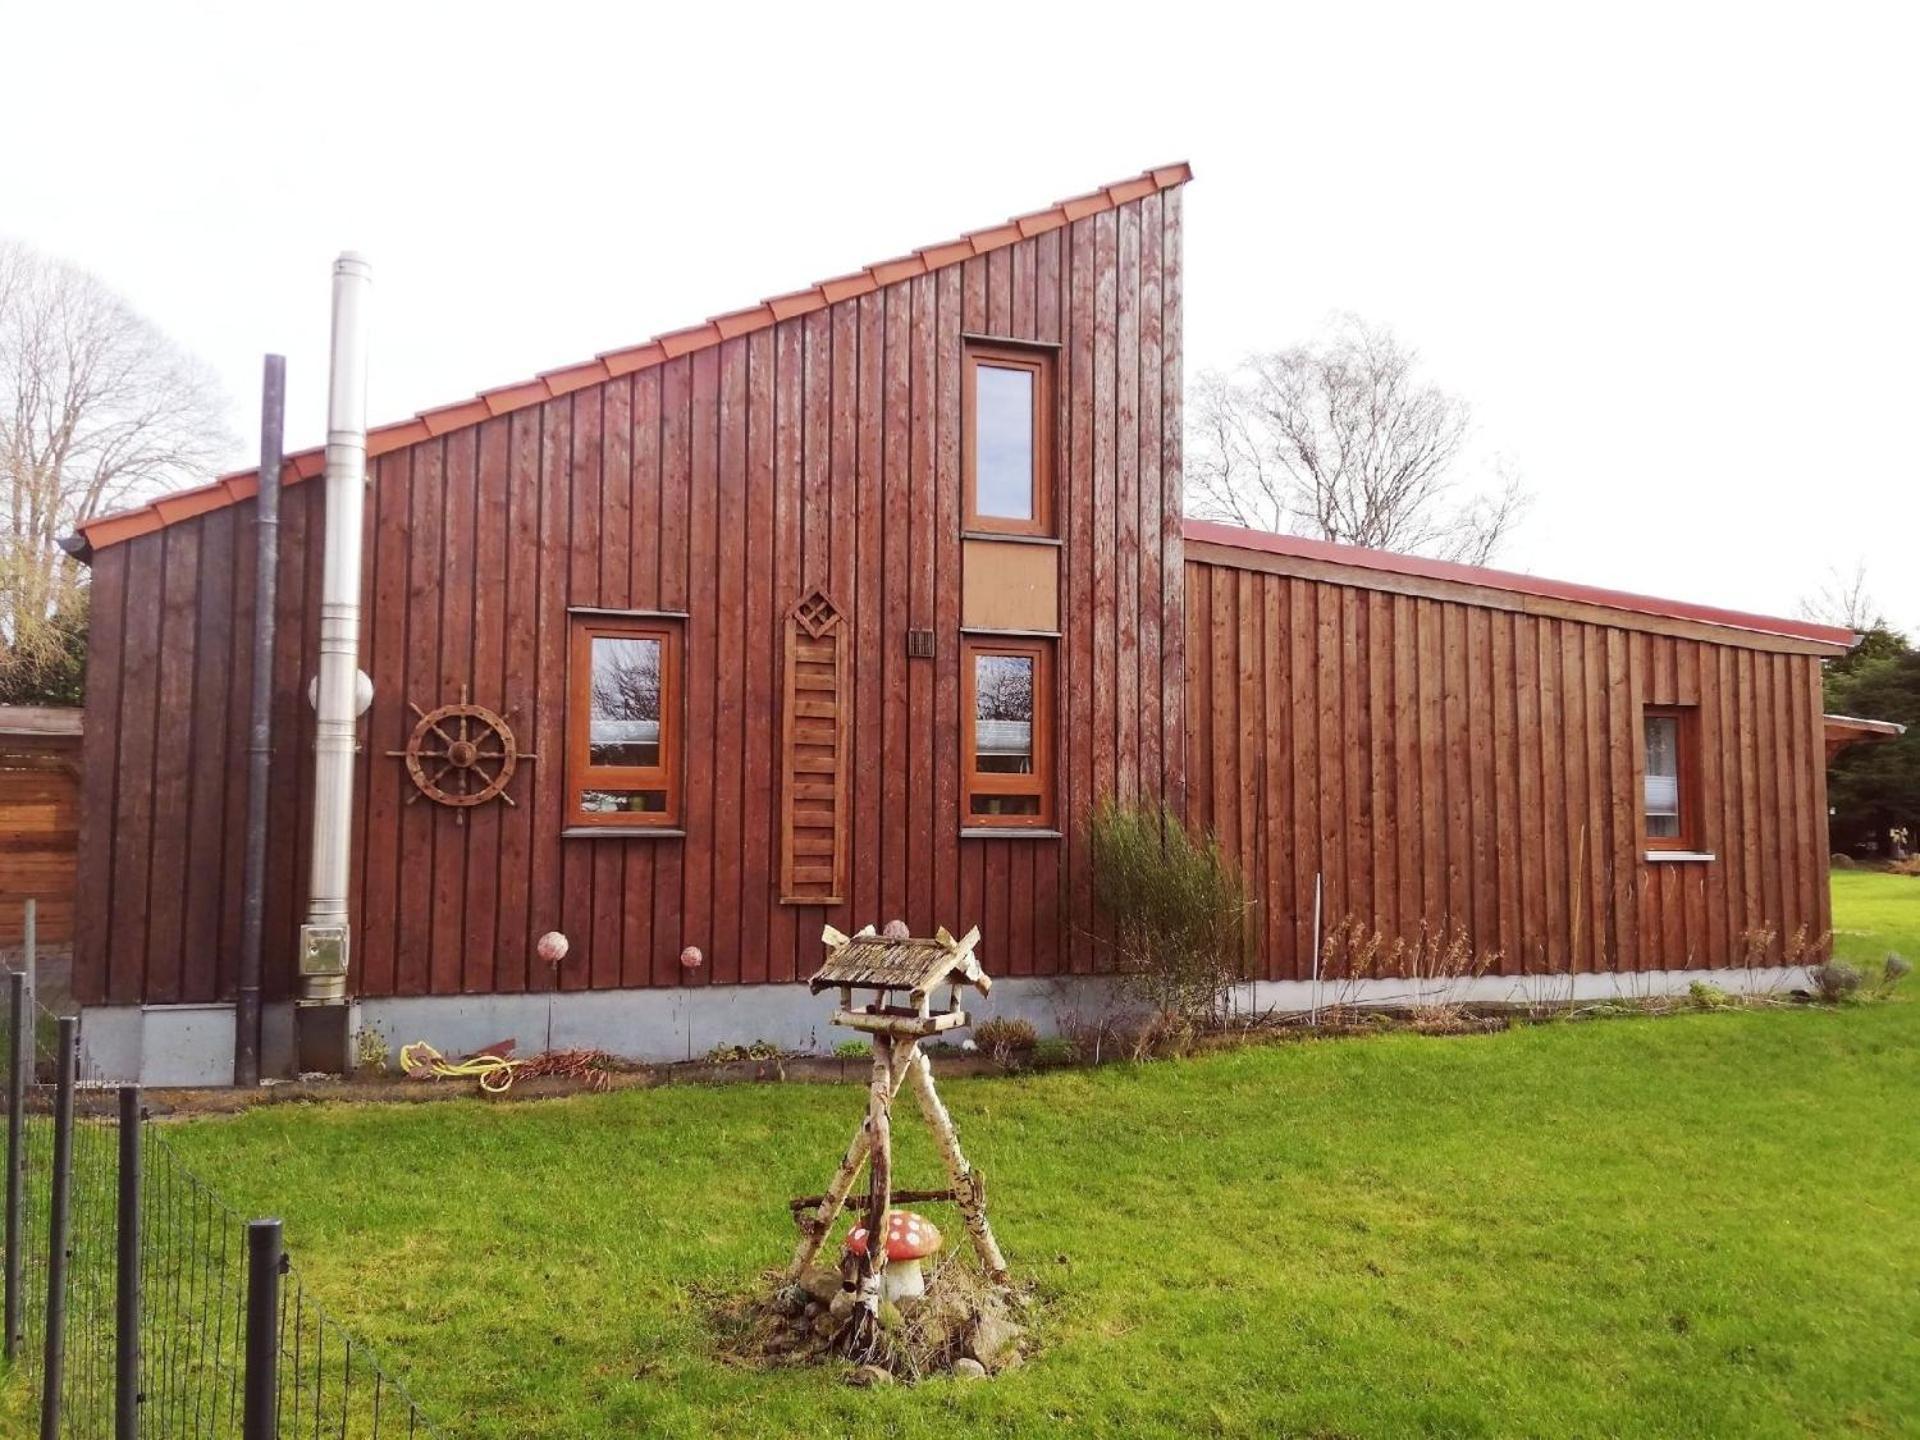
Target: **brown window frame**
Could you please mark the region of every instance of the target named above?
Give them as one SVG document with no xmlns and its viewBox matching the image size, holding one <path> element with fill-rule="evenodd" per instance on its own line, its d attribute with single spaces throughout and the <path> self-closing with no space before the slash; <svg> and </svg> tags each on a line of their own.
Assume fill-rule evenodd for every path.
<svg viewBox="0 0 1920 1440">
<path fill-rule="evenodd" d="M 1054 762 L 1054 640 L 973 635 L 962 638 L 962 828 L 1001 828 L 1013 830 L 1051 830 L 1055 825 Z M 977 659 L 983 657 L 1031 658 L 1034 663 L 1034 712 L 1032 724 L 1033 771 L 1025 775 L 977 769 Z M 1032 815 L 976 814 L 972 806 L 975 794 L 1023 796 L 1037 796 L 1038 810 Z"/>
<path fill-rule="evenodd" d="M 681 723 L 684 623 L 668 618 L 617 618 L 599 614 L 570 615 L 566 774 L 566 823 L 571 827 L 677 829 L 681 813 Z M 658 639 L 662 645 L 660 765 L 651 767 L 593 765 L 588 761 L 591 715 L 592 642 L 597 638 Z M 660 790 L 666 794 L 665 809 L 658 812 L 625 811 L 589 812 L 581 806 L 581 793 L 588 788 L 606 790 Z"/>
<path fill-rule="evenodd" d="M 1641 715 L 1641 755 L 1640 800 L 1643 844 L 1647 850 L 1697 853 L 1704 850 L 1704 837 L 1701 832 L 1702 802 L 1700 794 L 1699 728 L 1697 707 L 1676 705 L 1643 705 Z M 1647 720 L 1671 718 L 1676 722 L 1678 833 L 1672 836 L 1655 836 L 1649 832 L 1646 811 L 1644 737 Z"/>
<path fill-rule="evenodd" d="M 964 343 L 962 419 L 964 529 L 971 532 L 1051 538 L 1055 535 L 1054 507 L 1055 351 L 1051 348 L 996 341 L 969 340 Z M 1034 376 L 1034 404 L 1031 520 L 981 514 L 977 502 L 977 373 L 983 362 L 992 368 L 1029 370 Z"/>
</svg>

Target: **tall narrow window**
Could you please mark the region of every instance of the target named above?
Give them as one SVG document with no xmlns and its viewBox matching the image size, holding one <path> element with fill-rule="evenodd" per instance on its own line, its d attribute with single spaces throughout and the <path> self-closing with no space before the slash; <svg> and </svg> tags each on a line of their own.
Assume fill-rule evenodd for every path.
<svg viewBox="0 0 1920 1440">
<path fill-rule="evenodd" d="M 1697 740 L 1693 711 L 1688 707 L 1646 707 L 1643 712 L 1644 740 L 1643 802 L 1645 841 L 1649 849 L 1690 851 L 1699 849 L 1698 804 L 1694 791 Z"/>
<path fill-rule="evenodd" d="M 965 449 L 965 527 L 970 530 L 1038 536 L 1053 535 L 1052 498 L 1053 352 L 1017 346 L 972 342 L 966 348 L 963 393 Z"/>
<path fill-rule="evenodd" d="M 674 826 L 678 820 L 680 627 L 671 621 L 613 619 L 583 616 L 574 618 L 571 639 L 567 766 L 569 823 L 584 826 Z"/>
<path fill-rule="evenodd" d="M 972 826 L 1050 828 L 1054 819 L 1052 755 L 1052 649 L 1049 641 L 991 641 L 977 639 L 966 642 L 963 658 L 966 825 Z"/>
</svg>

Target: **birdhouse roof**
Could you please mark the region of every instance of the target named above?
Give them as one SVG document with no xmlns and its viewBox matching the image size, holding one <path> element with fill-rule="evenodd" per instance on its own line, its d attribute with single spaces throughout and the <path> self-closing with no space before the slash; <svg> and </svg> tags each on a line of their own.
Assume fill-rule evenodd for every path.
<svg viewBox="0 0 1920 1440">
<path fill-rule="evenodd" d="M 992 984 L 972 952 L 980 936 L 976 927 L 958 941 L 943 928 L 930 938 L 907 937 L 891 938 L 875 933 L 870 926 L 850 938 L 828 926 L 821 937 L 829 950 L 824 964 L 808 983 L 812 993 L 839 987 L 905 990 L 921 996 L 942 983 L 973 985 L 987 994 Z"/>
</svg>

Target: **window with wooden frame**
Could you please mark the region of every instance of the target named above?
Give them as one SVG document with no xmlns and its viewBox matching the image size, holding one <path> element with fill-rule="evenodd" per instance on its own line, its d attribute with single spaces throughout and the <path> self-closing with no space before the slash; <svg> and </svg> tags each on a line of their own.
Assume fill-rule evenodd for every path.
<svg viewBox="0 0 1920 1440">
<path fill-rule="evenodd" d="M 1053 499 L 1054 351 L 999 342 L 972 341 L 966 343 L 963 380 L 964 528 L 971 531 L 1041 537 L 1054 536 Z"/>
<path fill-rule="evenodd" d="M 1053 648 L 1051 640 L 968 638 L 963 645 L 963 824 L 969 827 L 1052 828 L 1055 814 L 1053 755 Z"/>
<path fill-rule="evenodd" d="M 1701 849 L 1697 712 L 1690 706 L 1647 706 L 1643 708 L 1644 751 L 1643 788 L 1643 831 L 1647 849 L 1690 852 Z"/>
<path fill-rule="evenodd" d="M 596 827 L 673 827 L 679 823 L 681 627 L 675 620 L 578 615 L 571 620 L 567 763 L 568 824 Z"/>
</svg>

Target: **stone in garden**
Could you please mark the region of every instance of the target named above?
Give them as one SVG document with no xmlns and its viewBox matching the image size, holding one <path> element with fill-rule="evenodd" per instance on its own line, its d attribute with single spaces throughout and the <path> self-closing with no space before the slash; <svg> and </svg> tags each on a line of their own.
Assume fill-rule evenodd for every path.
<svg viewBox="0 0 1920 1440">
<path fill-rule="evenodd" d="M 852 1292 L 842 1290 L 835 1293 L 830 1301 L 829 1314 L 837 1322 L 843 1321 L 851 1314 L 856 1302 L 856 1297 Z"/>
<path fill-rule="evenodd" d="M 863 1387 L 880 1387 L 894 1385 L 894 1377 L 888 1370 L 876 1365 L 862 1365 L 847 1376 L 847 1384 Z"/>
<path fill-rule="evenodd" d="M 823 1339 L 830 1339 L 839 1326 L 839 1322 L 829 1313 L 823 1313 L 815 1318 L 812 1323 L 813 1333 Z"/>
<path fill-rule="evenodd" d="M 842 1279 L 837 1270 L 819 1266 L 810 1266 L 800 1275 L 799 1286 L 812 1298 L 824 1304 L 832 1301 L 842 1288 Z"/>
<path fill-rule="evenodd" d="M 970 1357 L 962 1357 L 954 1363 L 953 1372 L 956 1378 L 967 1380 L 979 1380 L 987 1378 L 987 1370 L 979 1361 Z"/>
<path fill-rule="evenodd" d="M 1009 1363 L 1021 1334 L 1021 1327 L 992 1312 L 984 1312 L 976 1321 L 968 1347 L 973 1357 L 990 1370 L 998 1369 Z"/>
<path fill-rule="evenodd" d="M 776 1313 L 789 1318 L 799 1316 L 809 1302 L 807 1292 L 798 1285 L 790 1285 L 782 1288 L 775 1296 L 774 1307 Z"/>
</svg>

